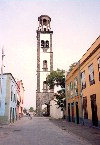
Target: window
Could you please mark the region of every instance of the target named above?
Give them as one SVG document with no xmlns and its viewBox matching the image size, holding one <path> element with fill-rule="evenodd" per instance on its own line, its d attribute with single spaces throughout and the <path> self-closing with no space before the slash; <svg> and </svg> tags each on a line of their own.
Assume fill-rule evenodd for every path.
<svg viewBox="0 0 100 145">
<path fill-rule="evenodd" d="M 11 89 L 11 91 L 11 102 L 12 100 L 13 93 Z"/>
<path fill-rule="evenodd" d="M 44 40 L 41 40 L 41 48 L 44 48 L 45 44 Z"/>
<path fill-rule="evenodd" d="M 43 70 L 46 71 L 48 70 L 47 65 L 47 60 L 44 60 L 43 63 Z"/>
<path fill-rule="evenodd" d="M 43 83 L 43 92 L 46 92 L 47 90 L 47 85 L 45 80 Z"/>
<path fill-rule="evenodd" d="M 74 86 L 75 96 L 78 96 L 78 79 L 76 77 L 74 80 Z"/>
<path fill-rule="evenodd" d="M 47 20 L 45 19 L 43 19 L 43 25 L 47 25 Z"/>
<path fill-rule="evenodd" d="M 99 77 L 99 82 L 100 80 L 100 56 L 98 59 L 98 65 Z"/>
<path fill-rule="evenodd" d="M 70 82 L 70 96 L 73 97 L 73 84 L 74 83 Z"/>
<path fill-rule="evenodd" d="M 85 72 L 84 70 L 81 74 L 81 88 L 82 90 L 86 88 L 86 84 L 85 77 Z"/>
<path fill-rule="evenodd" d="M 46 31 L 46 28 L 44 28 L 44 31 Z"/>
<path fill-rule="evenodd" d="M 100 73 L 100 56 L 98 59 L 98 70 Z"/>
<path fill-rule="evenodd" d="M 88 67 L 89 69 L 89 79 L 90 85 L 91 85 L 95 84 L 94 75 L 93 64 L 92 64 Z"/>
<path fill-rule="evenodd" d="M 13 103 L 14 101 L 16 104 L 16 97 L 14 93 Z"/>
<path fill-rule="evenodd" d="M 70 91 L 69 84 L 66 85 L 66 91 L 67 89 L 66 93 L 67 97 L 70 97 Z"/>
<path fill-rule="evenodd" d="M 14 86 L 11 86 L 11 102 L 13 99 L 13 94 L 12 87 Z"/>
<path fill-rule="evenodd" d="M 74 83 L 70 82 L 70 90 L 74 89 L 73 88 L 73 84 Z"/>
<path fill-rule="evenodd" d="M 41 48 L 43 48 L 43 52 L 47 52 L 47 51 L 49 47 L 49 42 L 50 41 L 46 40 L 47 41 L 41 40 Z"/>
<path fill-rule="evenodd" d="M 46 40 L 46 48 L 49 48 L 49 42 L 50 41 Z"/>
<path fill-rule="evenodd" d="M 78 81 L 76 77 L 74 80 L 74 88 L 76 89 L 78 86 Z"/>
</svg>

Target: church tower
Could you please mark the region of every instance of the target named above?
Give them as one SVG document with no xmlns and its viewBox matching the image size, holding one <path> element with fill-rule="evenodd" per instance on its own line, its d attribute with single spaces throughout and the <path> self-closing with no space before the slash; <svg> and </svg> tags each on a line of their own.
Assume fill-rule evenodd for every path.
<svg viewBox="0 0 100 145">
<path fill-rule="evenodd" d="M 53 91 L 49 89 L 46 83 L 46 77 L 51 73 L 49 72 L 53 71 L 53 59 L 52 42 L 52 37 L 53 31 L 51 31 L 50 22 L 51 22 L 51 18 L 49 16 L 45 15 L 40 15 L 42 16 L 38 17 L 39 25 L 37 32 L 37 82 L 36 99 L 36 107 L 37 115 L 41 116 L 42 114 L 42 105 L 47 104 L 45 105 L 49 105 L 49 103 L 51 99 L 53 96 Z"/>
</svg>

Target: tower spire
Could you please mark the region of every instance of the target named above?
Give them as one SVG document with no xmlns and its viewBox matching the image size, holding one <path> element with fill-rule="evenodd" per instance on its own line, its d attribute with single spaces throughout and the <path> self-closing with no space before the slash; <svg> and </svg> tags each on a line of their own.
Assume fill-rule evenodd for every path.
<svg viewBox="0 0 100 145">
<path fill-rule="evenodd" d="M 50 108 L 49 104 L 52 97 L 54 95 L 52 90 L 49 90 L 49 89 L 46 83 L 46 78 L 50 73 L 53 69 L 53 59 L 52 42 L 52 37 L 53 31 L 51 31 L 50 22 L 51 22 L 51 18 L 47 15 L 40 15 L 42 16 L 38 17 L 39 24 L 37 32 L 37 83 L 36 100 L 36 107 L 37 115 L 41 116 L 42 114 L 42 106 L 46 104 Z M 48 111 L 47 113 L 49 116 L 50 112 L 50 111 Z M 49 110 L 48 108 L 47 110 Z"/>
</svg>

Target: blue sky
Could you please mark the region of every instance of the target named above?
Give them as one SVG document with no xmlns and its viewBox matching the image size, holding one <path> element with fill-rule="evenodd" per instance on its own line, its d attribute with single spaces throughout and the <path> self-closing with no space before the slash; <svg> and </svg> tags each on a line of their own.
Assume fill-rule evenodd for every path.
<svg viewBox="0 0 100 145">
<path fill-rule="evenodd" d="M 4 50 L 6 55 L 4 60 L 5 66 L 4 72 L 11 72 L 15 78 L 22 79 L 24 84 L 25 90 L 25 106 L 35 106 L 36 84 L 36 31 L 38 27 L 38 17 L 43 14 L 49 15 L 51 18 L 51 27 L 54 33 L 53 36 L 53 41 L 54 63 L 54 69 L 58 68 L 68 70 L 69 65 L 74 62 L 78 61 L 100 34 L 100 0 L 62 0 L 0 0 L 0 49 L 4 44 Z M 1 55 L 1 50 L 0 53 Z"/>
</svg>

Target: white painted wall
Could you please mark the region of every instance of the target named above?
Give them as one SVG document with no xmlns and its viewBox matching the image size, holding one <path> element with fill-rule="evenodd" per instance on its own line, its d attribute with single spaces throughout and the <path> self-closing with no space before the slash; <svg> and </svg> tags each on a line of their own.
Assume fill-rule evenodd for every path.
<svg viewBox="0 0 100 145">
<path fill-rule="evenodd" d="M 43 49 L 41 47 L 41 40 L 45 40 L 44 41 L 48 40 L 49 42 L 49 47 L 50 45 L 50 34 L 40 34 L 40 72 L 41 70 L 40 75 L 40 92 L 43 92 L 43 82 L 46 81 L 46 77 L 51 73 L 49 72 L 43 72 L 43 68 L 42 70 L 43 66 L 43 60 L 47 60 L 48 71 L 50 71 L 50 53 L 46 53 L 48 52 L 50 52 L 50 47 L 45 54 L 45 52 L 43 52 Z"/>
<path fill-rule="evenodd" d="M 40 57 L 40 71 L 43 71 L 42 67 L 43 69 L 43 61 L 46 60 L 47 60 L 48 71 L 50 71 L 50 53 L 47 53 L 41 52 Z"/>
<path fill-rule="evenodd" d="M 52 100 L 50 102 L 50 116 L 53 118 L 58 119 L 63 117 L 63 110 L 62 112 L 60 107 L 59 109 L 57 104 L 56 106 L 57 103 L 55 101 L 56 99 Z"/>
<path fill-rule="evenodd" d="M 59 109 L 58 106 L 55 100 L 57 99 L 55 97 L 53 101 L 52 99 L 50 102 L 50 116 L 54 118 L 58 119 L 63 117 L 63 110 L 62 112 L 60 107 Z M 56 92 L 61 89 L 61 86 L 57 86 L 59 87 L 55 86 L 54 89 L 54 93 L 58 93 Z"/>
<path fill-rule="evenodd" d="M 0 89 L 2 85 L 2 95 L 0 91 L 0 116 L 4 116 L 5 113 L 5 97 L 6 97 L 6 79 L 7 79 L 7 76 L 3 76 L 1 81 L 1 76 L 0 76 L 0 80 L 1 82 L 0 82 Z M 0 90 L 1 91 L 1 90 Z"/>
<path fill-rule="evenodd" d="M 16 108 L 17 100 L 17 89 L 16 84 L 11 78 L 11 88 L 13 93 L 12 98 L 12 102 L 11 100 L 11 96 L 10 99 L 10 107 Z M 14 93 L 15 95 L 15 101 L 14 98 Z"/>
<path fill-rule="evenodd" d="M 23 109 L 24 105 L 24 101 L 23 103 L 24 99 L 24 90 L 23 83 L 21 81 L 20 88 L 20 93 L 21 101 L 20 105 Z"/>
<path fill-rule="evenodd" d="M 4 116 L 8 115 L 8 119 L 10 119 L 10 110 L 11 106 L 13 110 L 14 107 L 14 117 L 16 120 L 16 111 L 17 97 L 17 88 L 16 83 L 14 79 L 11 74 L 4 74 L 3 77 L 1 85 L 2 83 L 2 95 L 0 95 L 1 102 L 0 111 L 0 116 Z M 12 102 L 11 99 L 11 88 L 13 93 L 12 98 Z M 6 111 L 5 108 L 6 106 L 4 105 L 7 105 L 7 107 Z M 15 100 L 14 97 L 14 93 L 15 95 Z"/>
<path fill-rule="evenodd" d="M 40 34 L 40 46 L 41 48 L 41 40 L 45 40 L 44 41 L 48 40 L 49 42 L 49 47 L 50 45 L 50 34 L 45 33 L 47 34 L 44 33 L 42 34 Z M 40 49 L 40 53 L 43 52 L 43 51 L 44 50 Z M 50 52 L 50 49 L 48 49 L 47 52 Z"/>
<path fill-rule="evenodd" d="M 17 98 L 17 86 L 15 81 L 12 77 L 11 75 L 10 79 L 11 77 L 10 88 L 10 100 L 9 113 L 9 120 L 10 118 L 10 109 L 12 106 L 12 111 L 14 107 L 14 117 L 16 120 L 16 112 Z M 11 98 L 11 89 L 12 91 L 12 101 Z M 15 97 L 14 99 L 14 95 L 15 93 Z"/>
<path fill-rule="evenodd" d="M 61 86 L 54 86 L 54 93 L 57 93 L 57 91 L 61 90 Z"/>
<path fill-rule="evenodd" d="M 46 78 L 49 74 L 49 72 L 41 72 L 40 75 L 40 92 L 43 92 L 43 82 L 46 81 Z"/>
</svg>

